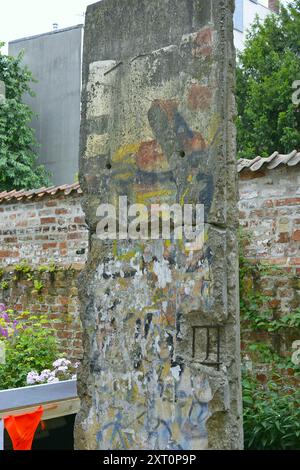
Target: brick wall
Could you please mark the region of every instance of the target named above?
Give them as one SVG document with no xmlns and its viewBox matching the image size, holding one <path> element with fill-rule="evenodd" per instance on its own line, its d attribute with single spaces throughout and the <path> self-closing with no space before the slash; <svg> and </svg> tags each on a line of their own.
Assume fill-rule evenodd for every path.
<svg viewBox="0 0 300 470">
<path fill-rule="evenodd" d="M 253 262 L 259 261 L 277 267 L 258 274 L 258 278 L 253 280 L 257 289 L 261 290 L 262 294 L 271 298 L 266 307 L 271 309 L 273 318 L 277 318 L 286 314 L 293 312 L 300 307 L 300 164 L 293 167 L 281 166 L 275 169 L 254 171 L 244 170 L 240 173 L 239 183 L 240 189 L 240 224 L 244 232 L 249 235 L 249 240 L 244 249 L 246 257 Z M 282 336 L 275 334 L 268 338 L 263 332 L 255 334 L 249 332 L 244 324 L 242 335 L 245 343 L 251 340 L 272 341 L 278 351 L 284 354 L 290 354 L 292 350 L 292 341 L 300 338 L 300 332 L 293 337 Z"/>
<path fill-rule="evenodd" d="M 278 169 L 254 172 L 244 171 L 240 174 L 240 224 L 253 236 L 247 249 L 247 257 L 259 259 L 300 272 L 300 173 L 300 166 L 292 167 L 283 166 Z"/>
<path fill-rule="evenodd" d="M 35 195 L 31 198 L 25 196 L 20 202 L 15 198 L 0 201 L 0 301 L 18 311 L 29 310 L 33 313 L 40 313 L 47 314 L 52 325 L 55 329 L 59 342 L 60 350 L 76 360 L 82 356 L 81 331 L 77 287 L 79 273 L 84 265 L 86 259 L 88 246 L 88 233 L 81 205 L 81 195 L 75 191 L 66 195 L 64 191 L 59 191 L 53 196 L 49 194 Z M 24 263 L 33 269 L 30 280 L 27 279 L 27 275 L 18 271 L 18 265 Z M 34 293 L 34 279 L 44 284 L 42 289 L 39 293 Z M 56 266 L 55 272 L 41 272 L 41 268 L 52 265 Z"/>
<path fill-rule="evenodd" d="M 19 202 L 14 199 L 10 201 L 0 204 L 0 264 L 6 266 L 14 264 L 26 259 L 33 265 L 40 265 L 44 263 L 48 263 L 52 260 L 59 265 L 81 264 L 85 262 L 88 243 L 87 229 L 80 203 L 80 195 L 71 193 L 68 197 L 63 193 L 56 197 L 46 196 L 39 200 L 36 198 Z"/>
<path fill-rule="evenodd" d="M 0 301 L 20 312 L 25 310 L 29 311 L 33 314 L 41 314 L 46 315 L 49 319 L 49 323 L 55 330 L 59 345 L 60 352 L 64 353 L 69 358 L 76 360 L 82 358 L 82 340 L 77 287 L 80 269 L 71 268 L 61 269 L 53 273 L 43 272 L 36 270 L 29 273 L 32 279 L 28 280 L 27 275 L 23 273 L 16 273 L 12 267 L 5 269 L 1 276 L 0 285 L 4 282 L 8 284 L 6 289 L 0 288 Z M 34 291 L 33 279 L 38 279 L 43 285 L 42 291 L 37 292 Z"/>
</svg>

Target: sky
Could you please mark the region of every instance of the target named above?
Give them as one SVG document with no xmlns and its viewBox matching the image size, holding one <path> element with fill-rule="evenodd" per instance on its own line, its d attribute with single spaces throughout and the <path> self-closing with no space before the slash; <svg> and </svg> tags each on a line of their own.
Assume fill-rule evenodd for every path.
<svg viewBox="0 0 300 470">
<path fill-rule="evenodd" d="M 8 42 L 13 40 L 46 32 L 53 30 L 53 23 L 58 23 L 58 27 L 62 28 L 82 23 L 84 22 L 84 13 L 88 4 L 96 3 L 96 0 L 0 0 L 0 41 Z M 7 53 L 7 46 L 1 51 Z"/>
<path fill-rule="evenodd" d="M 0 0 L 0 41 L 8 42 L 9 41 L 46 32 L 53 30 L 53 23 L 58 23 L 58 27 L 62 28 L 78 24 L 84 22 L 84 15 L 87 5 L 94 3 L 97 0 Z M 7 46 L 2 50 L 7 53 Z M 264 3 L 265 0 L 260 0 L 260 3 Z"/>
</svg>

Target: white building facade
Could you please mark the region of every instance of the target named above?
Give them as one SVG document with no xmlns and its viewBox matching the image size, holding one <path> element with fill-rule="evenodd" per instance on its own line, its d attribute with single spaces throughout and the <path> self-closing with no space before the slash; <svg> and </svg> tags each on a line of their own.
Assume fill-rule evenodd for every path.
<svg viewBox="0 0 300 470">
<path fill-rule="evenodd" d="M 249 28 L 255 20 L 256 14 L 262 20 L 266 18 L 266 16 L 272 12 L 278 12 L 279 6 L 279 0 L 235 0 L 236 6 L 234 17 L 234 29 L 235 45 L 237 50 L 239 51 L 243 50 L 247 32 Z"/>
</svg>

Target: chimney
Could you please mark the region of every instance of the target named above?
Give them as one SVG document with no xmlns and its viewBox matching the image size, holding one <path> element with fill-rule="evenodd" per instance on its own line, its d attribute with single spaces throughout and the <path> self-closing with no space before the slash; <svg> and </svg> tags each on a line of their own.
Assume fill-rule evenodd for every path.
<svg viewBox="0 0 300 470">
<path fill-rule="evenodd" d="M 279 13 L 280 5 L 280 0 L 269 0 L 268 4 L 268 8 L 272 11 L 276 13 Z"/>
</svg>

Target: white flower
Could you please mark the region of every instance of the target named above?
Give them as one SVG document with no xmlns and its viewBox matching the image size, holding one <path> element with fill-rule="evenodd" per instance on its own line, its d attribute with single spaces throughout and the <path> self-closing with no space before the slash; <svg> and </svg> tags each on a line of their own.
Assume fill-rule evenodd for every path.
<svg viewBox="0 0 300 470">
<path fill-rule="evenodd" d="M 60 372 L 67 372 L 68 371 L 68 367 L 66 366 L 61 366 L 57 368 L 57 371 Z"/>
<path fill-rule="evenodd" d="M 76 369 L 79 368 L 80 364 L 80 362 L 76 362 L 74 365 L 75 370 Z"/>
<path fill-rule="evenodd" d="M 59 359 L 54 362 L 53 361 L 53 366 L 54 368 L 58 368 L 62 366 L 69 367 L 67 366 L 71 365 L 71 361 L 70 361 L 65 358 L 60 358 L 62 359 Z"/>
<path fill-rule="evenodd" d="M 39 380 L 43 382 L 47 381 L 49 377 L 53 376 L 51 371 L 46 369 L 47 370 L 43 370 L 40 375 Z"/>
<path fill-rule="evenodd" d="M 77 379 L 77 375 L 75 373 L 72 377 L 72 380 L 76 380 Z"/>
<path fill-rule="evenodd" d="M 33 385 L 39 382 L 40 378 L 38 373 L 36 371 L 32 371 L 28 373 L 26 381 L 28 385 Z"/>
<path fill-rule="evenodd" d="M 49 383 L 55 383 L 59 382 L 59 379 L 56 377 L 49 377 L 48 381 L 46 382 Z"/>
</svg>

